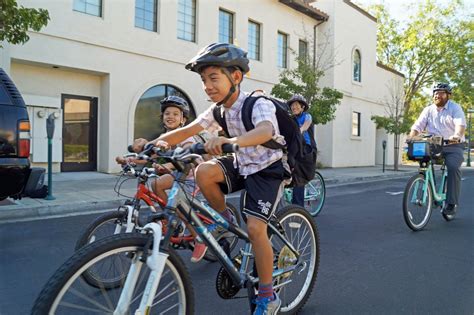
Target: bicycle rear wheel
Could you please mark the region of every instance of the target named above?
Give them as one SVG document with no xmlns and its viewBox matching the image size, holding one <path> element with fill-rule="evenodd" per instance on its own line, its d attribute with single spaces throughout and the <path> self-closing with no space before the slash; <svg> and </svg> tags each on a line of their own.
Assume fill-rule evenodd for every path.
<svg viewBox="0 0 474 315">
<path fill-rule="evenodd" d="M 279 314 L 295 314 L 302 308 L 307 301 L 315 285 L 319 263 L 319 234 L 315 223 L 306 210 L 299 206 L 295 205 L 289 205 L 277 213 L 277 218 L 279 229 L 290 243 L 293 245 L 300 255 L 296 263 L 294 255 L 278 236 L 272 235 L 270 237 L 273 249 L 274 255 L 275 268 L 281 269 L 290 266 L 295 263 L 297 264 L 296 269 L 290 273 L 285 274 L 274 279 L 274 287 L 278 293 L 282 303 Z"/>
<path fill-rule="evenodd" d="M 304 205 L 305 209 L 313 216 L 317 216 L 321 211 L 324 205 L 326 192 L 324 179 L 320 173 L 316 171 L 315 178 L 305 186 L 305 190 Z"/>
<path fill-rule="evenodd" d="M 408 227 L 414 231 L 422 230 L 428 224 L 432 211 L 432 204 L 433 196 L 431 187 L 428 183 L 427 187 L 426 198 L 423 203 L 424 188 L 426 181 L 424 174 L 418 174 L 410 178 L 406 186 L 403 198 L 403 211 L 404 219 Z"/>
<path fill-rule="evenodd" d="M 102 215 L 97 218 L 86 228 L 77 241 L 75 248 L 76 251 L 89 244 L 109 236 L 124 233 L 126 228 L 127 213 L 123 211 L 113 211 Z M 85 271 L 82 276 L 87 283 L 98 288 L 102 287 L 109 288 L 113 288 L 119 286 L 126 275 L 119 275 L 109 273 L 109 266 L 106 264 L 97 263 Z"/>
<path fill-rule="evenodd" d="M 98 217 L 90 224 L 87 227 L 82 233 L 78 239 L 75 246 L 75 250 L 78 250 L 84 246 L 95 241 L 106 237 L 111 235 L 118 234 L 125 231 L 127 218 L 127 213 L 124 211 L 113 211 L 102 214 Z"/>
<path fill-rule="evenodd" d="M 87 284 L 84 280 L 83 275 L 88 269 L 99 263 L 107 262 L 112 272 L 113 267 L 117 273 L 127 275 L 129 268 L 133 265 L 140 268 L 139 274 L 128 311 L 133 315 L 139 305 L 150 270 L 146 263 L 141 261 L 147 242 L 150 236 L 136 233 L 125 233 L 106 238 L 90 244 L 77 252 L 64 264 L 59 268 L 44 287 L 33 307 L 32 314 L 89 314 L 93 313 L 110 314 L 114 312 L 123 289 L 126 277 L 122 278 L 121 285 L 112 289 L 102 286 L 98 288 Z M 149 314 L 194 314 L 194 299 L 193 290 L 189 274 L 180 258 L 173 250 L 169 249 L 168 256 L 151 309 Z"/>
</svg>

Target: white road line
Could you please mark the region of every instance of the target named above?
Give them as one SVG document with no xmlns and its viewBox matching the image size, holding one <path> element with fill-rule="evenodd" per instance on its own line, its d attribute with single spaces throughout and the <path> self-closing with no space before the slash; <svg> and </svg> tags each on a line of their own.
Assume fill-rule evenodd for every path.
<svg viewBox="0 0 474 315">
<path fill-rule="evenodd" d="M 403 194 L 403 191 L 392 192 L 388 192 L 388 191 L 385 193 L 392 195 L 398 195 Z"/>
</svg>

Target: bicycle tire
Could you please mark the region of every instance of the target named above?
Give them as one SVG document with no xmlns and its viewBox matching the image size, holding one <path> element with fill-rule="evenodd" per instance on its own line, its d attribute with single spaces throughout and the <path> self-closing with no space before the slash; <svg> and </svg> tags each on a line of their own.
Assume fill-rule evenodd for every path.
<svg viewBox="0 0 474 315">
<path fill-rule="evenodd" d="M 93 220 L 81 234 L 78 239 L 75 246 L 76 251 L 88 244 L 95 241 L 96 237 L 91 241 L 95 232 L 106 224 L 113 221 L 115 223 L 119 222 L 123 222 L 123 224 L 126 224 L 127 213 L 120 211 L 112 211 L 103 214 Z M 109 233 L 105 236 L 114 235 Z"/>
<path fill-rule="evenodd" d="M 102 288 L 98 290 L 81 282 L 81 273 L 99 260 L 113 258 L 113 255 L 124 255 L 136 257 L 135 261 L 141 257 L 150 236 L 136 233 L 123 233 L 102 239 L 88 245 L 79 250 L 56 271 L 46 284 L 36 300 L 32 310 L 32 314 L 61 314 L 65 306 L 64 314 L 73 314 L 74 308 L 78 308 L 81 315 L 87 310 L 91 311 L 91 307 L 98 307 L 99 313 L 104 313 L 114 310 L 116 303 L 111 303 L 119 300 L 120 293 L 109 290 Z M 168 289 L 171 288 L 172 292 L 171 296 L 176 296 L 179 301 L 171 304 L 180 307 L 179 314 L 194 314 L 194 292 L 189 273 L 180 257 L 169 247 L 166 263 L 154 301 L 158 300 L 155 304 L 162 301 L 162 293 L 166 298 L 169 293 Z M 145 281 L 148 266 L 144 262 L 139 272 L 144 272 L 143 277 L 138 277 L 132 301 L 130 308 L 137 305 L 141 296 L 140 290 Z M 92 298 L 99 299 L 99 294 L 107 295 L 102 299 L 107 305 L 99 305 L 99 300 L 91 302 Z M 169 277 L 176 282 L 176 287 L 165 283 Z M 83 298 L 78 304 L 73 308 L 72 301 Z M 74 288 L 76 281 L 80 290 Z M 88 289 L 92 289 L 88 296 Z M 72 294 L 67 294 L 69 289 Z"/>
<path fill-rule="evenodd" d="M 83 247 L 100 239 L 102 239 L 108 236 L 115 235 L 113 231 L 117 228 L 117 224 L 124 225 L 120 227 L 120 233 L 125 232 L 125 228 L 127 217 L 127 212 L 112 211 L 104 214 L 96 218 L 83 232 L 76 243 L 75 250 L 76 251 Z M 100 272 L 100 268 L 94 269 L 90 268 L 84 272 L 83 277 L 88 284 L 97 288 L 103 287 L 108 288 L 113 288 L 119 286 L 122 280 L 121 278 L 108 278 L 105 274 Z M 109 223 L 111 228 L 107 229 L 106 224 L 108 227 Z M 104 227 L 108 230 L 102 231 Z M 95 234 L 99 231 L 98 235 Z"/>
<path fill-rule="evenodd" d="M 274 288 L 280 283 L 288 281 L 290 277 L 291 282 L 277 289 L 277 291 L 282 302 L 279 314 L 295 314 L 305 305 L 313 290 L 316 282 L 318 272 L 320 257 L 320 248 L 319 233 L 315 222 L 305 209 L 296 205 L 290 205 L 281 209 L 276 215 L 276 217 L 281 229 L 285 232 L 287 238 L 292 244 L 301 254 L 300 259 L 305 260 L 303 267 L 281 277 L 274 279 Z M 278 238 L 271 236 L 270 238 L 274 252 L 275 260 L 275 267 L 278 268 L 278 265 L 287 263 L 290 254 L 281 245 Z M 294 288 L 293 284 L 298 285 L 299 276 L 307 269 L 307 274 L 301 288 Z M 310 238 L 306 245 L 302 244 L 306 236 Z M 307 260 L 304 258 L 309 255 Z"/>
<path fill-rule="evenodd" d="M 324 205 L 325 201 L 326 191 L 325 182 L 321 174 L 316 171 L 315 174 L 315 178 L 312 180 L 310 185 L 305 185 L 305 195 L 304 206 L 313 217 L 317 216 L 321 211 Z M 313 183 L 317 185 L 312 184 Z"/>
<path fill-rule="evenodd" d="M 418 209 L 411 207 L 414 206 L 424 206 L 421 204 L 421 200 L 423 192 L 423 187 L 425 183 L 425 178 L 424 174 L 418 174 L 413 176 L 409 179 L 405 188 L 403 199 L 403 214 L 406 225 L 413 231 L 419 231 L 423 229 L 428 223 L 430 219 L 432 213 L 433 201 L 433 194 L 431 186 L 429 184 L 428 186 L 426 206 L 426 210 L 415 211 Z M 416 188 L 416 199 L 414 204 L 413 202 L 412 191 L 417 183 Z M 415 216 L 422 218 L 419 223 L 415 222 Z M 417 214 L 420 212 L 421 216 Z"/>
</svg>

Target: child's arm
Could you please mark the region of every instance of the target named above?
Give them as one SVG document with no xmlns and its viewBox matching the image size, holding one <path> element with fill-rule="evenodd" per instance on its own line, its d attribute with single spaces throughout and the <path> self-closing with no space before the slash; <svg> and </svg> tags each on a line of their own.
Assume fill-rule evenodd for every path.
<svg viewBox="0 0 474 315">
<path fill-rule="evenodd" d="M 306 113 L 304 122 L 300 128 L 301 133 L 305 132 L 304 131 L 308 130 L 311 125 L 312 121 L 312 118 L 310 114 Z"/>
<path fill-rule="evenodd" d="M 203 130 L 203 127 L 194 121 L 188 125 L 166 133 L 161 135 L 157 138 L 151 142 L 155 144 L 159 141 L 164 141 L 170 146 L 176 145 L 190 137 L 191 137 Z"/>
</svg>

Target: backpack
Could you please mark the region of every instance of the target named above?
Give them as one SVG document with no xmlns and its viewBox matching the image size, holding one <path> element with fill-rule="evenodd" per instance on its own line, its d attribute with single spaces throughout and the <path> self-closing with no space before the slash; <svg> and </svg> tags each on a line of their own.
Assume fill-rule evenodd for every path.
<svg viewBox="0 0 474 315">
<path fill-rule="evenodd" d="M 314 178 L 316 166 L 316 151 L 312 149 L 309 153 L 304 151 L 305 143 L 296 119 L 290 114 L 290 110 L 287 104 L 273 98 L 263 95 L 253 96 L 253 91 L 245 100 L 241 110 L 242 121 L 247 132 L 255 128 L 251 120 L 254 103 L 260 98 L 264 98 L 272 102 L 276 109 L 276 115 L 281 135 L 285 138 L 286 146 L 281 144 L 272 139 L 261 145 L 271 149 L 281 149 L 286 153 L 291 172 L 292 180 L 291 186 L 303 186 Z M 213 110 L 213 114 L 214 118 L 221 127 L 225 137 L 229 137 L 227 126 L 225 119 L 225 112 L 221 110 L 220 106 L 216 106 Z"/>
</svg>

